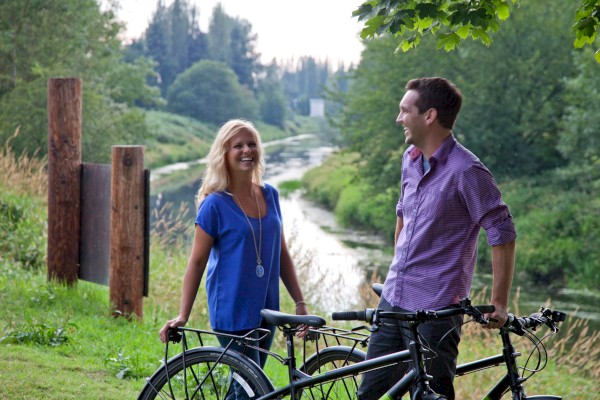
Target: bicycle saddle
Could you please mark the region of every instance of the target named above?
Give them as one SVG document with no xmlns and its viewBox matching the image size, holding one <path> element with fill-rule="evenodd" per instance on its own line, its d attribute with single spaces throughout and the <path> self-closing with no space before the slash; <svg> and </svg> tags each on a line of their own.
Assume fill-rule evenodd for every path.
<svg viewBox="0 0 600 400">
<path fill-rule="evenodd" d="M 269 323 L 276 326 L 282 326 L 289 325 L 293 326 L 302 325 L 306 325 L 310 327 L 322 327 L 326 323 L 325 319 L 317 315 L 295 315 L 267 309 L 263 309 L 261 312 L 261 316 Z"/>
<path fill-rule="evenodd" d="M 383 289 L 383 284 L 381 283 L 373 283 L 372 286 L 372 290 L 380 297 L 381 297 Z"/>
</svg>

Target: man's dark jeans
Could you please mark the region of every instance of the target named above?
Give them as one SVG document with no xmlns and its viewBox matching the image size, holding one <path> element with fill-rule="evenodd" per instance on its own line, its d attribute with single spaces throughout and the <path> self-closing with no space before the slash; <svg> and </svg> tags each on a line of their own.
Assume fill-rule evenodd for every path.
<svg viewBox="0 0 600 400">
<path fill-rule="evenodd" d="M 455 396 L 453 385 L 453 381 L 456 370 L 456 361 L 458 354 L 458 346 L 460 339 L 460 328 L 462 321 L 462 315 L 420 324 L 418 331 L 424 338 L 425 344 L 435 351 L 434 357 L 426 361 L 427 374 L 434 376 L 429 385 L 435 392 L 453 400 Z M 406 322 L 389 319 L 384 319 L 386 325 L 380 326 L 378 330 L 372 333 L 369 342 L 367 353 L 367 359 L 373 358 L 407 349 L 410 341 L 409 332 Z M 411 365 L 410 361 L 400 364 L 371 371 L 365 374 L 358 391 L 358 400 L 365 400 L 378 399 L 405 375 Z M 389 304 L 382 296 L 379 303 L 378 308 L 388 311 L 407 311 Z"/>
</svg>

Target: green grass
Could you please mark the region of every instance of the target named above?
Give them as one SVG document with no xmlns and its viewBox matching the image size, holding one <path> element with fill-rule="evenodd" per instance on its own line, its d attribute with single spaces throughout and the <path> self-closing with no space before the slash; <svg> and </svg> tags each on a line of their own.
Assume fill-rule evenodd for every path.
<svg viewBox="0 0 600 400">
<path fill-rule="evenodd" d="M 137 385 L 130 380 L 120 380 L 108 371 L 97 366 L 97 360 L 79 355 L 71 355 L 51 352 L 42 347 L 16 346 L 2 346 L 2 356 L 0 363 L 0 379 L 3 383 L 0 387 L 0 397 L 4 399 L 65 399 L 92 400 L 135 399 L 139 392 Z"/>
<path fill-rule="evenodd" d="M 145 141 L 145 163 L 148 168 L 154 168 L 158 166 L 184 161 L 198 159 L 207 154 L 218 127 L 203 123 L 192 118 L 177 115 L 160 111 L 145 111 L 146 121 L 151 134 Z"/>
</svg>

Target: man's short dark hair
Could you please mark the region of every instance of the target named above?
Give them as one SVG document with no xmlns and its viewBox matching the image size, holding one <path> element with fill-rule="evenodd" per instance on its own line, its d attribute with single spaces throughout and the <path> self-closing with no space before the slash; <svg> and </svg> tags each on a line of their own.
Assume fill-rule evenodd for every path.
<svg viewBox="0 0 600 400">
<path fill-rule="evenodd" d="M 406 86 L 406 90 L 413 90 L 419 93 L 419 99 L 416 103 L 417 108 L 421 114 L 432 108 L 437 109 L 437 117 L 440 124 L 445 128 L 452 129 L 462 104 L 462 94 L 455 84 L 444 78 L 436 77 L 430 78 L 421 78 L 410 80 Z"/>
</svg>

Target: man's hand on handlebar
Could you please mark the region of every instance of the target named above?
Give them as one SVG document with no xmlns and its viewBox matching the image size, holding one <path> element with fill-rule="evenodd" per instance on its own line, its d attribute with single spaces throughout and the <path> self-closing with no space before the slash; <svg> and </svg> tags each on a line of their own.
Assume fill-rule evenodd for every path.
<svg viewBox="0 0 600 400">
<path fill-rule="evenodd" d="M 494 304 L 495 310 L 493 313 L 485 314 L 485 316 L 488 320 L 488 324 L 482 325 L 487 329 L 498 329 L 504 326 L 508 318 L 508 311 L 507 307 L 498 304 Z"/>
</svg>

